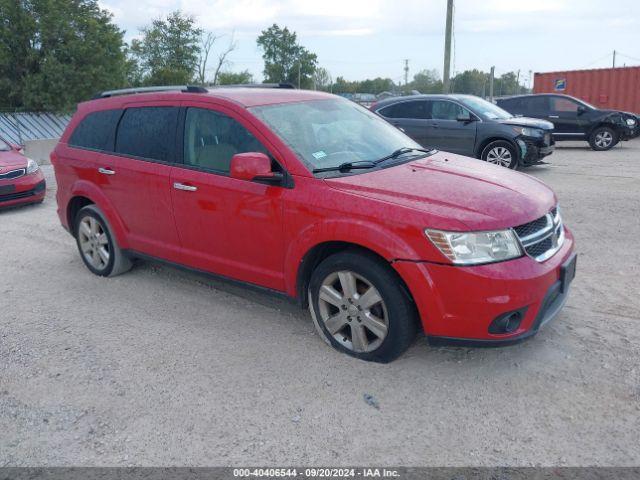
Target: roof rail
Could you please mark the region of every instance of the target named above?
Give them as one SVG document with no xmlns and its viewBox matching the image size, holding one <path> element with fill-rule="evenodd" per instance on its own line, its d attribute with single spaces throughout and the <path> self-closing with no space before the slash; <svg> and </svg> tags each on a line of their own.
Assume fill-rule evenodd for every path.
<svg viewBox="0 0 640 480">
<path fill-rule="evenodd" d="M 263 88 L 286 89 L 294 89 L 296 88 L 292 83 L 282 82 L 280 83 L 256 83 L 238 84 L 220 85 L 216 85 L 209 88 Z"/>
<path fill-rule="evenodd" d="M 183 85 L 179 86 L 161 86 L 139 87 L 120 89 L 101 92 L 95 95 L 92 99 L 106 98 L 115 96 L 142 93 L 147 93 L 167 91 L 176 91 L 176 90 L 187 93 L 206 93 L 209 91 L 205 88 L 200 86 L 188 85 Z"/>
</svg>

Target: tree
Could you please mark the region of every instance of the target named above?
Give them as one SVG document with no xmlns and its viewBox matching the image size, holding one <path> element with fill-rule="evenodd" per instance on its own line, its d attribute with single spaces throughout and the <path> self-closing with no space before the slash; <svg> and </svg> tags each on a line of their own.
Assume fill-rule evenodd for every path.
<svg viewBox="0 0 640 480">
<path fill-rule="evenodd" d="M 121 87 L 126 84 L 127 63 L 124 51 L 123 32 L 113 23 L 111 14 L 100 8 L 97 0 L 0 0 L 0 108 L 64 111 L 72 109 L 77 102 L 89 98 L 98 91 Z"/>
<path fill-rule="evenodd" d="M 316 69 L 316 70 L 313 76 L 314 89 L 318 90 L 322 90 L 326 91 L 329 90 L 332 83 L 332 79 L 330 74 L 327 69 L 320 67 Z"/>
<path fill-rule="evenodd" d="M 133 39 L 131 46 L 131 51 L 142 73 L 142 83 L 149 85 L 166 85 L 191 83 L 198 72 L 201 48 L 200 42 L 202 37 L 203 31 L 195 26 L 195 19 L 176 10 L 164 19 L 154 20 L 151 25 L 142 29 L 143 38 L 141 40 Z"/>
<path fill-rule="evenodd" d="M 208 32 L 202 36 L 201 40 L 199 57 L 198 64 L 198 73 L 197 78 L 199 84 L 204 85 L 206 81 L 206 73 L 209 56 L 212 47 L 218 37 L 211 32 Z"/>
<path fill-rule="evenodd" d="M 221 72 L 222 68 L 228 65 L 228 55 L 232 52 L 237 49 L 237 44 L 234 39 L 234 35 L 232 34 L 230 41 L 226 49 L 221 52 L 218 57 L 218 61 L 217 66 L 215 70 L 213 81 L 214 85 L 219 83 L 219 76 Z M 238 82 L 241 83 L 249 83 L 247 82 Z"/>
<path fill-rule="evenodd" d="M 230 85 L 252 83 L 254 82 L 253 75 L 247 70 L 239 72 L 219 72 L 217 80 L 219 85 Z"/>
<path fill-rule="evenodd" d="M 489 86 L 488 74 L 476 69 L 471 69 L 458 74 L 451 80 L 451 93 L 457 93 L 470 94 L 480 96 L 485 96 L 488 94 Z"/>
<path fill-rule="evenodd" d="M 408 86 L 409 90 L 416 90 L 422 93 L 442 93 L 442 81 L 436 70 L 427 70 L 425 69 L 415 74 L 412 81 Z"/>
<path fill-rule="evenodd" d="M 265 82 L 270 83 L 286 82 L 298 85 L 302 88 L 313 88 L 313 75 L 316 69 L 317 61 L 317 56 L 298 44 L 296 32 L 291 32 L 287 27 L 281 28 L 276 24 L 261 32 L 257 40 L 257 44 L 263 51 Z"/>
</svg>

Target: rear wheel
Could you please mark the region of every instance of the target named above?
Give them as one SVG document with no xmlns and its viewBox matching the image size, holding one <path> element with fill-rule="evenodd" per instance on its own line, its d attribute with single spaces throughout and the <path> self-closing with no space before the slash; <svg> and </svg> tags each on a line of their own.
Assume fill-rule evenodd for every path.
<svg viewBox="0 0 640 480">
<path fill-rule="evenodd" d="M 609 150 L 618 143 L 618 136 L 616 132 L 611 128 L 602 126 L 603 127 L 597 127 L 591 134 L 589 138 L 589 143 L 592 149 L 596 151 L 602 151 Z"/>
<path fill-rule="evenodd" d="M 481 159 L 487 162 L 507 168 L 512 169 L 517 169 L 518 165 L 518 157 L 516 149 L 511 143 L 503 140 L 498 140 L 489 143 L 483 150 L 481 153 Z"/>
<path fill-rule="evenodd" d="M 338 350 L 360 359 L 385 363 L 393 360 L 403 353 L 410 345 L 416 335 L 417 316 L 413 303 L 400 284 L 400 280 L 387 264 L 368 254 L 355 251 L 335 254 L 323 261 L 312 274 L 309 290 L 309 306 L 316 328 L 325 341 Z"/>
<path fill-rule="evenodd" d="M 108 224 L 103 214 L 97 206 L 89 205 L 82 208 L 77 214 L 75 224 L 75 235 L 80 255 L 87 268 L 93 273 L 100 276 L 114 276 L 127 271 L 132 267 L 132 262 L 126 257 L 118 246 Z"/>
</svg>

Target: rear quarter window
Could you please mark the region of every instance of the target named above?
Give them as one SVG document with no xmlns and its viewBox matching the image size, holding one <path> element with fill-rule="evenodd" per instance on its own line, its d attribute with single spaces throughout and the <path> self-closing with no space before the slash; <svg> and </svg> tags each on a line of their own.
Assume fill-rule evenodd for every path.
<svg viewBox="0 0 640 480">
<path fill-rule="evenodd" d="M 179 109 L 175 107 L 133 107 L 125 110 L 119 125 L 116 138 L 115 153 L 166 162 L 175 160 L 175 143 L 176 129 Z"/>
<path fill-rule="evenodd" d="M 113 137 L 118 120 L 122 114 L 122 110 L 104 110 L 102 111 L 92 112 L 83 118 L 73 131 L 68 142 L 70 146 L 86 149 L 106 151 L 113 151 Z"/>
</svg>

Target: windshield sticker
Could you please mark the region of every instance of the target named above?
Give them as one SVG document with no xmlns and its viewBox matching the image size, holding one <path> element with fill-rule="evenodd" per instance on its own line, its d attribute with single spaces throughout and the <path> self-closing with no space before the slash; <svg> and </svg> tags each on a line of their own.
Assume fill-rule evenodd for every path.
<svg viewBox="0 0 640 480">
<path fill-rule="evenodd" d="M 320 159 L 325 157 L 328 155 L 323 151 L 319 151 L 312 154 L 315 159 Z"/>
</svg>

